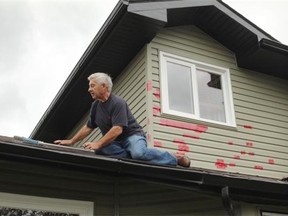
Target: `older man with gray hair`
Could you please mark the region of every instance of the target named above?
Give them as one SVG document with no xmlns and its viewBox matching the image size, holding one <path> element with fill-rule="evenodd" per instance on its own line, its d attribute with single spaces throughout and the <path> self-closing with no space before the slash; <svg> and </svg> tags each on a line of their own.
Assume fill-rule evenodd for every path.
<svg viewBox="0 0 288 216">
<path fill-rule="evenodd" d="M 130 158 L 160 165 L 171 165 L 176 166 L 177 164 L 184 167 L 190 167 L 190 160 L 186 155 L 173 154 L 167 151 L 162 151 L 155 148 L 148 148 L 145 134 L 142 128 L 132 114 L 125 100 L 111 93 L 112 91 L 113 84 L 110 76 L 104 73 L 93 73 L 88 77 L 89 85 L 88 91 L 94 100 L 91 107 L 89 120 L 70 140 L 59 140 L 53 141 L 57 144 L 64 145 L 72 145 L 88 136 L 95 128 L 99 128 L 103 136 L 98 141 L 92 142 L 87 142 L 82 146 L 87 149 L 94 150 L 96 154 L 113 156 L 120 158 Z"/>
</svg>

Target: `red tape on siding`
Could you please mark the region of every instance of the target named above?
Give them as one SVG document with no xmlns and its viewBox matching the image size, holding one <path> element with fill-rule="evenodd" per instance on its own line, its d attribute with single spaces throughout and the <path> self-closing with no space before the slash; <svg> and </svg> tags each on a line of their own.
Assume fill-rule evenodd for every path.
<svg viewBox="0 0 288 216">
<path fill-rule="evenodd" d="M 228 141 L 227 144 L 232 145 L 235 143 L 232 141 Z"/>
<path fill-rule="evenodd" d="M 160 99 L 160 88 L 159 90 L 158 88 L 154 90 L 153 95 L 158 99 Z"/>
<path fill-rule="evenodd" d="M 151 91 L 152 89 L 152 81 L 150 80 L 148 80 L 146 84 L 146 89 L 147 91 Z"/>
<path fill-rule="evenodd" d="M 161 111 L 161 108 L 157 106 L 154 106 L 153 109 L 153 116 L 154 116 L 158 115 Z"/>
<path fill-rule="evenodd" d="M 225 160 L 219 159 L 217 159 L 216 163 L 215 161 L 215 166 L 219 169 L 226 169 L 227 168 L 227 164 L 223 161 Z"/>
<path fill-rule="evenodd" d="M 163 146 L 161 142 L 159 141 L 154 141 L 154 147 L 162 147 Z"/>
<path fill-rule="evenodd" d="M 178 144 L 178 151 L 187 152 L 191 151 L 190 150 L 189 147 L 185 142 L 184 140 L 178 139 L 174 139 L 173 142 Z"/>
<path fill-rule="evenodd" d="M 236 159 L 240 159 L 240 155 L 234 155 L 234 157 L 232 158 Z"/>
<path fill-rule="evenodd" d="M 249 141 L 247 141 L 246 144 L 247 147 L 253 147 L 253 142 Z"/>
<path fill-rule="evenodd" d="M 200 139 L 200 137 L 195 135 L 185 134 L 183 134 L 183 138 L 184 137 L 195 139 Z"/>
<path fill-rule="evenodd" d="M 259 170 L 263 170 L 263 166 L 257 165 L 255 165 L 254 168 Z"/>
<path fill-rule="evenodd" d="M 178 143 L 178 150 L 182 152 L 189 152 L 189 146 L 185 144 L 181 143 Z"/>
<path fill-rule="evenodd" d="M 172 127 L 183 129 L 185 129 L 195 131 L 200 133 L 205 132 L 208 128 L 207 126 L 203 125 L 196 125 L 189 123 L 182 122 L 173 120 L 165 119 L 161 119 L 160 121 L 160 125 Z"/>
<path fill-rule="evenodd" d="M 178 139 L 174 139 L 173 142 L 176 143 L 186 144 L 184 140 Z"/>
</svg>

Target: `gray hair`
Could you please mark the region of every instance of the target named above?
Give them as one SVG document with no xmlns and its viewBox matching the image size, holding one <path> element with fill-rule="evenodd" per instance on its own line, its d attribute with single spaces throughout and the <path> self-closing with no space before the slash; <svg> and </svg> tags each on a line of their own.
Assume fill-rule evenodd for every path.
<svg viewBox="0 0 288 216">
<path fill-rule="evenodd" d="M 105 73 L 99 72 L 91 74 L 88 78 L 88 81 L 95 80 L 99 84 L 103 84 L 103 83 L 107 85 L 109 92 L 113 91 L 112 90 L 113 85 L 111 77 L 107 74 Z"/>
</svg>

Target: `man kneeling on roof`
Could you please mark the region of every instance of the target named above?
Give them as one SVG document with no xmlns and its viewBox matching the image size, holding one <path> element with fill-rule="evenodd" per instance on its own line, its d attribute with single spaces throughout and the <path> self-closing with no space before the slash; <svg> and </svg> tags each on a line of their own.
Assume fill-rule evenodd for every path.
<svg viewBox="0 0 288 216">
<path fill-rule="evenodd" d="M 130 158 L 138 160 L 142 160 L 151 163 L 161 165 L 179 165 L 185 167 L 190 167 L 190 160 L 187 156 L 178 154 L 173 154 L 167 151 L 162 151 L 155 148 L 147 148 L 147 142 L 145 134 L 142 128 L 138 123 L 132 114 L 125 100 L 111 93 L 113 84 L 110 76 L 104 73 L 95 73 L 88 76 L 89 86 L 88 92 L 95 101 L 92 104 L 90 112 L 90 117 L 86 125 L 84 125 L 70 140 L 57 140 L 53 142 L 62 145 L 72 145 L 88 136 L 98 126 L 102 133 L 103 137 L 95 142 L 86 142 L 83 147 L 90 150 L 95 150 L 96 154 L 113 156 L 120 158 Z"/>
</svg>

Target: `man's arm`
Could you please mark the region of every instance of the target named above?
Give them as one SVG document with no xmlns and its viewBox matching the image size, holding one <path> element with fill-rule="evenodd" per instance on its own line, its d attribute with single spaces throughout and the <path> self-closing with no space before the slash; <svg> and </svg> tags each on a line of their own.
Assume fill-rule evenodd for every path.
<svg viewBox="0 0 288 216">
<path fill-rule="evenodd" d="M 84 148 L 93 150 L 97 150 L 109 144 L 117 138 L 123 131 L 123 127 L 121 126 L 113 126 L 103 137 L 96 142 L 88 142 L 83 145 Z"/>
<path fill-rule="evenodd" d="M 86 125 L 84 125 L 71 139 L 67 140 L 55 140 L 54 142 L 55 144 L 66 145 L 72 145 L 79 141 L 83 139 L 90 134 L 93 130 L 94 129 L 90 128 Z"/>
</svg>

